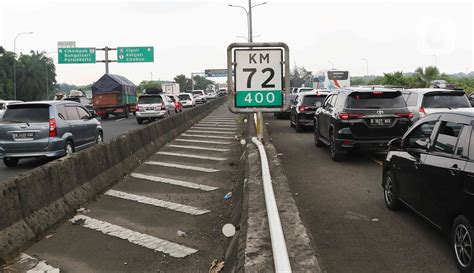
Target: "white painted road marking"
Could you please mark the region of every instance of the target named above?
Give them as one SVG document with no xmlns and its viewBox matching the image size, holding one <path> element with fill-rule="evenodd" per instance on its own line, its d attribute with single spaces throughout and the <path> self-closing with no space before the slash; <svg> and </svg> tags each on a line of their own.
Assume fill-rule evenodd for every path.
<svg viewBox="0 0 474 273">
<path fill-rule="evenodd" d="M 117 119 L 116 122 L 118 122 L 126 119 L 128 118 L 119 118 L 121 119 Z"/>
<path fill-rule="evenodd" d="M 209 135 L 201 135 L 191 134 L 183 133 L 181 136 L 191 137 L 206 138 L 224 139 L 234 139 L 234 137 L 229 136 L 225 136 Z"/>
<path fill-rule="evenodd" d="M 218 189 L 217 187 L 209 186 L 195 183 L 177 180 L 160 177 L 135 173 L 131 173 L 130 176 L 131 177 L 157 182 L 169 184 L 179 186 L 206 191 L 212 191 Z"/>
<path fill-rule="evenodd" d="M 25 272 L 29 273 L 59 273 L 60 269 L 51 266 L 44 261 L 42 261 L 25 253 L 21 253 L 19 257 L 18 263 L 22 265 L 33 266 Z"/>
<path fill-rule="evenodd" d="M 144 204 L 151 205 L 158 207 L 172 210 L 193 215 L 201 215 L 210 212 L 209 210 L 202 209 L 177 203 L 170 202 L 158 199 L 124 192 L 115 190 L 110 190 L 105 193 L 106 195 L 127 200 L 133 201 Z"/>
<path fill-rule="evenodd" d="M 230 128 L 214 127 L 210 127 L 196 126 L 191 127 L 194 129 L 203 130 L 217 130 L 215 129 L 223 131 L 229 131 L 233 132 L 236 131 L 236 128 Z"/>
<path fill-rule="evenodd" d="M 201 143 L 214 144 L 230 145 L 234 142 L 224 141 L 216 141 L 202 140 L 186 139 L 178 138 L 174 140 L 176 141 L 189 142 Z"/>
<path fill-rule="evenodd" d="M 221 134 L 234 135 L 234 133 L 232 132 L 226 132 L 214 131 L 198 130 L 190 129 L 188 130 L 187 131 L 187 132 L 196 133 L 202 133 L 217 134 Z"/>
<path fill-rule="evenodd" d="M 229 128 L 235 129 L 239 128 L 235 125 L 231 124 L 225 124 L 207 123 L 200 123 L 193 126 L 196 127 L 205 127 L 222 128 Z"/>
<path fill-rule="evenodd" d="M 145 164 L 160 166 L 167 167 L 183 169 L 198 171 L 210 173 L 217 172 L 220 170 L 215 169 L 207 168 L 192 166 L 183 165 L 179 164 L 169 163 L 154 161 L 146 161 Z"/>
<path fill-rule="evenodd" d="M 212 151 L 225 152 L 230 150 L 231 149 L 223 148 L 212 148 L 208 147 L 192 146 L 182 145 L 170 144 L 165 147 L 172 147 L 177 148 L 190 149 L 199 150 Z"/>
<path fill-rule="evenodd" d="M 160 151 L 155 154 L 164 155 L 174 156 L 181 157 L 191 158 L 207 160 L 221 161 L 225 161 L 227 159 L 225 158 L 219 157 L 205 156 L 189 154 L 184 153 L 180 153 L 168 152 Z"/>
<path fill-rule="evenodd" d="M 98 231 L 104 234 L 128 241 L 133 244 L 152 250 L 164 253 L 176 258 L 182 258 L 195 253 L 199 251 L 198 250 L 184 246 L 165 240 L 156 237 L 131 230 L 118 225 L 113 224 L 83 215 L 77 215 L 68 221 L 74 223 L 78 221 L 84 221 L 81 225 L 83 227 Z"/>
</svg>

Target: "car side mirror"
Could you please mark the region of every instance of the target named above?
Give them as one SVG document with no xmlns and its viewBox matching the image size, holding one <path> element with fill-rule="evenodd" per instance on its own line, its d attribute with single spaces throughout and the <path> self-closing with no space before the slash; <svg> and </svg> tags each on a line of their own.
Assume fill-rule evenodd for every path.
<svg viewBox="0 0 474 273">
<path fill-rule="evenodd" d="M 316 102 L 315 105 L 317 108 L 321 107 L 322 105 L 322 103 L 320 102 Z"/>
<path fill-rule="evenodd" d="M 398 137 L 400 138 L 395 138 L 389 141 L 388 143 L 388 147 L 391 149 L 396 149 L 401 148 L 402 144 L 402 138 Z"/>
</svg>

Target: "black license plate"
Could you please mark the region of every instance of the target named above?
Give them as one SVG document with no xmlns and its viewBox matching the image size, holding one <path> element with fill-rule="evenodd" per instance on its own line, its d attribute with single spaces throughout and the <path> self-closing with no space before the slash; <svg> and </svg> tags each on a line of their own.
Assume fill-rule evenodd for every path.
<svg viewBox="0 0 474 273">
<path fill-rule="evenodd" d="M 34 133 L 32 132 L 25 132 L 23 133 L 15 133 L 15 139 L 30 139 L 34 137 Z"/>
<path fill-rule="evenodd" d="M 370 121 L 370 125 L 375 126 L 384 126 L 391 125 L 392 121 L 390 118 L 371 118 Z"/>
</svg>

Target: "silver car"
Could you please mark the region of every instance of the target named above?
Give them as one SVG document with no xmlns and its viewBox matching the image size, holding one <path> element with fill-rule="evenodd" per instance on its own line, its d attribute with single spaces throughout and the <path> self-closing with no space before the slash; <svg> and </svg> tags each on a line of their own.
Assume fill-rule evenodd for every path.
<svg viewBox="0 0 474 273">
<path fill-rule="evenodd" d="M 98 143 L 103 143 L 103 130 L 99 121 L 94 118 L 83 106 L 78 103 L 65 101 L 40 101 L 38 102 L 29 102 L 9 105 L 3 117 L 0 121 L 0 159 L 3 159 L 4 163 L 7 167 L 11 167 L 16 166 L 21 158 L 42 157 L 61 157 L 86 148 Z"/>
<path fill-rule="evenodd" d="M 202 90 L 194 90 L 193 89 L 192 94 L 196 103 L 206 103 L 208 99 L 206 96 L 205 92 Z"/>
<path fill-rule="evenodd" d="M 139 97 L 137 105 L 136 119 L 138 124 L 142 124 L 144 120 L 152 121 L 154 120 L 168 117 L 176 113 L 175 104 L 171 100 L 166 94 L 144 94 Z"/>
</svg>

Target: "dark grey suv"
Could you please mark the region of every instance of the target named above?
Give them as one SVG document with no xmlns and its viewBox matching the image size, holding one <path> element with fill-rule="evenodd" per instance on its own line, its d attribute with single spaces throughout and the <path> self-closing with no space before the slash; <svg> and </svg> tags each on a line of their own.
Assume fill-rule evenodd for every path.
<svg viewBox="0 0 474 273">
<path fill-rule="evenodd" d="M 4 163 L 7 167 L 11 167 L 16 166 L 20 158 L 43 157 L 60 157 L 86 148 L 98 143 L 103 142 L 103 130 L 99 121 L 94 118 L 81 104 L 69 101 L 41 101 L 37 102 L 31 102 L 9 105 L 8 108 L 0 121 L 0 159 L 3 159 Z"/>
</svg>

